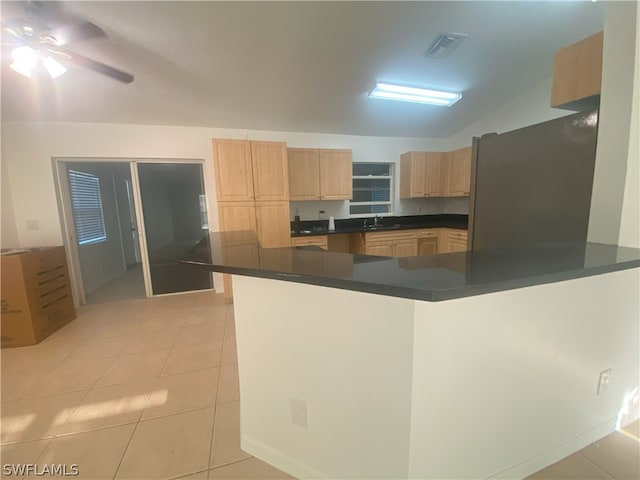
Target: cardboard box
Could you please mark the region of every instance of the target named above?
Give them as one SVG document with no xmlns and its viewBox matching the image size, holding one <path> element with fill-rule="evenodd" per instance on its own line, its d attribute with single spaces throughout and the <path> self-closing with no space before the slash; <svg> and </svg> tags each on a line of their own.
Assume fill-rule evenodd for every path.
<svg viewBox="0 0 640 480">
<path fill-rule="evenodd" d="M 64 247 L 60 246 L 1 251 L 1 282 L 0 286 L 1 298 L 1 327 L 0 331 L 2 348 L 37 344 L 75 318 L 75 313 L 68 272 Z"/>
</svg>

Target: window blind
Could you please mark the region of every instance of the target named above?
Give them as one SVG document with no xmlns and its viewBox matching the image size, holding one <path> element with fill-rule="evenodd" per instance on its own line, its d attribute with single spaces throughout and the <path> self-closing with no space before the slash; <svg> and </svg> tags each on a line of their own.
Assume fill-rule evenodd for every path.
<svg viewBox="0 0 640 480">
<path fill-rule="evenodd" d="M 95 243 L 106 241 L 106 235 L 100 191 L 99 177 L 87 173 L 69 170 L 68 175 L 73 210 L 76 228 L 77 240 L 79 245 Z"/>
</svg>

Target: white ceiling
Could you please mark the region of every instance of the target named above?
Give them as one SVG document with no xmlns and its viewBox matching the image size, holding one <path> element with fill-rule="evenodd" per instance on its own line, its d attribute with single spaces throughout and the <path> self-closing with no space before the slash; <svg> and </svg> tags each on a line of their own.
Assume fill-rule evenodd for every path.
<svg viewBox="0 0 640 480">
<path fill-rule="evenodd" d="M 73 45 L 69 48 L 134 74 L 137 80 L 129 86 L 76 67 L 54 81 L 35 82 L 7 69 L 7 52 L 3 50 L 2 81 L 2 120 L 48 120 L 173 125 L 384 136 L 444 138 L 450 136 L 551 75 L 553 56 L 556 49 L 603 29 L 606 4 L 581 1 L 324 2 L 129 2 L 70 2 L 66 6 L 103 28 L 110 37 Z M 463 92 L 463 99 L 451 108 L 368 99 L 367 92 L 378 81 Z M 468 38 L 446 59 L 427 59 L 423 54 L 439 32 L 468 33 Z"/>
</svg>

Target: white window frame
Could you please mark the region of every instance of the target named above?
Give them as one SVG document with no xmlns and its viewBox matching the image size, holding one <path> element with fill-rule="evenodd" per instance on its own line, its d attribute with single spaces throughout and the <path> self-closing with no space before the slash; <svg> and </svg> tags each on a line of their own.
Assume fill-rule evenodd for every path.
<svg viewBox="0 0 640 480">
<path fill-rule="evenodd" d="M 79 245 L 89 245 L 103 242 L 107 240 L 106 230 L 103 211 L 100 188 L 100 179 L 95 175 L 88 173 L 75 170 L 69 169 L 68 174 L 70 197 L 74 220 L 76 233 L 76 240 Z M 83 206 L 78 203 L 83 200 L 75 195 L 79 193 L 92 204 L 89 206 Z M 94 210 L 89 214 L 83 212 L 83 210 Z M 78 192 L 78 188 L 84 189 L 84 192 Z"/>
<path fill-rule="evenodd" d="M 389 201 L 380 201 L 358 202 L 351 200 L 349 202 L 349 218 L 365 218 L 376 217 L 393 216 L 394 206 L 393 202 L 394 198 L 394 172 L 395 164 L 391 162 L 354 162 L 354 164 L 380 165 L 381 164 L 389 166 L 389 176 L 373 176 L 369 175 L 363 176 L 356 176 L 352 175 L 352 186 L 355 192 L 355 186 L 353 186 L 353 180 L 362 179 L 385 179 L 389 181 Z M 351 214 L 351 206 L 365 206 L 368 205 L 389 205 L 389 212 L 381 213 L 367 213 Z"/>
</svg>

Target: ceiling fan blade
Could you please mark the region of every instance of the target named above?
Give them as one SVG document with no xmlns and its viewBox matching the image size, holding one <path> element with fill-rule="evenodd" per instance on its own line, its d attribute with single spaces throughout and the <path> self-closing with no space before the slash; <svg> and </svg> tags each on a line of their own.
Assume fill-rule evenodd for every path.
<svg viewBox="0 0 640 480">
<path fill-rule="evenodd" d="M 88 21 L 78 19 L 75 23 L 71 23 L 51 30 L 46 34 L 55 40 L 55 45 L 66 45 L 70 43 L 102 37 L 107 37 L 106 33 L 98 26 Z"/>
<path fill-rule="evenodd" d="M 134 80 L 134 76 L 128 73 L 105 64 L 82 55 L 66 50 L 67 49 L 50 48 L 49 51 L 63 57 L 62 61 L 72 63 L 81 67 L 89 69 L 109 77 L 126 84 L 132 83 Z"/>
</svg>

